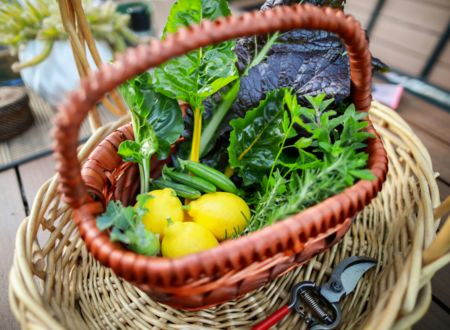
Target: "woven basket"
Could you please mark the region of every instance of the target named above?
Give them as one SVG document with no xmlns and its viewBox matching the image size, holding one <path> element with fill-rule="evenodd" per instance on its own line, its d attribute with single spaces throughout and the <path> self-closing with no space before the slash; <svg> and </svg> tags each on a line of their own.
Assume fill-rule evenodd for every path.
<svg viewBox="0 0 450 330">
<path fill-rule="evenodd" d="M 371 94 L 371 58 L 364 32 L 354 18 L 346 16 L 340 11 L 306 5 L 289 7 L 283 6 L 262 12 L 254 12 L 238 17 L 226 17 L 213 22 L 204 21 L 199 25 L 181 29 L 174 35 L 167 36 L 164 41 L 157 41 L 131 49 L 112 64 L 105 65 L 82 81 L 80 88 L 69 95 L 65 103 L 61 105 L 55 123 L 55 152 L 64 200 L 74 209 L 74 219 L 90 253 L 104 265 L 111 267 L 114 273 L 138 286 L 157 300 L 178 308 L 199 309 L 225 302 L 243 295 L 271 281 L 308 260 L 316 254 L 328 248 L 340 239 L 349 228 L 352 217 L 375 197 L 385 179 L 387 170 L 387 156 L 380 139 L 376 137 L 368 141 L 368 166 L 377 178 L 371 181 L 362 180 L 343 192 L 304 211 L 257 232 L 221 244 L 213 249 L 175 259 L 142 256 L 127 250 L 122 245 L 110 242 L 108 234 L 97 229 L 95 218 L 106 209 L 106 202 L 113 196 L 128 205 L 134 202 L 138 179 L 136 167 L 127 166 L 117 154 L 118 145 L 124 140 L 133 138 L 130 125 L 121 127 L 98 145 L 81 170 L 76 153 L 79 128 L 87 113 L 103 95 L 127 80 L 174 57 L 207 45 L 239 37 L 283 31 L 299 28 L 326 29 L 340 36 L 346 45 L 349 56 L 353 98 L 356 108 L 361 111 L 367 111 L 370 106 Z M 368 131 L 377 135 L 370 122 Z"/>
<path fill-rule="evenodd" d="M 29 104 L 29 98 L 26 92 L 26 89 L 22 87 L 0 87 L 0 141 L 5 141 L 26 131 L 33 123 L 33 118 Z"/>
<path fill-rule="evenodd" d="M 428 249 L 428 257 L 424 256 L 424 250 L 433 240 L 438 221 L 433 219 L 433 208 L 439 204 L 438 189 L 427 150 L 400 116 L 384 106 L 374 103 L 369 114 L 385 145 L 391 166 L 388 177 L 378 197 L 360 213 L 341 242 L 303 265 L 264 287 L 238 300 L 197 312 L 181 311 L 153 301 L 142 291 L 116 276 L 110 269 L 103 266 L 89 254 L 72 219 L 72 211 L 61 199 L 57 192 L 58 180 L 57 175 L 45 183 L 38 193 L 29 216 L 18 229 L 13 267 L 10 274 L 10 302 L 12 310 L 24 329 L 131 329 L 139 328 L 172 329 L 210 329 L 247 328 L 288 302 L 290 289 L 295 283 L 307 279 L 320 282 L 326 281 L 331 269 L 342 259 L 351 255 L 366 255 L 378 259 L 378 267 L 362 280 L 354 293 L 343 301 L 343 328 L 390 329 L 408 328 L 425 314 L 431 300 L 431 277 L 440 268 L 450 261 L 450 255 L 434 254 Z M 84 161 L 101 140 L 126 122 L 125 118 L 118 122 L 98 129 L 79 152 L 80 161 Z M 297 315 L 291 314 L 279 324 L 281 329 L 294 329 L 301 322 Z"/>
</svg>

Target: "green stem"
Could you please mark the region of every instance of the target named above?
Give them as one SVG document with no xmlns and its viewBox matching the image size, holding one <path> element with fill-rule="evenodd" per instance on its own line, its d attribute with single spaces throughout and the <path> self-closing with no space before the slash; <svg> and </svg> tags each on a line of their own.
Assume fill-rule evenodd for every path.
<svg viewBox="0 0 450 330">
<path fill-rule="evenodd" d="M 145 192 L 145 174 L 144 174 L 145 172 L 142 164 L 137 164 L 139 165 L 139 169 L 140 185 L 140 194 L 146 193 Z"/>
<path fill-rule="evenodd" d="M 224 95 L 223 100 L 214 114 L 211 120 L 205 128 L 201 137 L 200 152 L 200 156 L 204 156 L 204 154 L 216 131 L 223 119 L 231 107 L 233 103 L 237 97 L 240 87 L 240 79 L 238 79 L 233 85 L 229 91 Z M 259 64 L 265 57 L 272 46 L 275 42 L 279 35 L 279 33 L 277 32 L 269 38 L 264 46 L 259 53 L 257 53 L 250 64 L 246 68 L 241 77 L 248 75 L 250 69 Z"/>
<path fill-rule="evenodd" d="M 142 166 L 142 168 L 141 179 L 141 195 L 142 193 L 146 193 L 149 191 L 150 177 L 150 158 L 149 158 L 142 160 L 142 165 L 141 167 L 140 165 L 140 170 Z"/>
<path fill-rule="evenodd" d="M 200 147 L 202 126 L 202 118 L 201 109 L 197 107 L 194 111 L 194 125 L 192 141 L 191 152 L 190 160 L 196 162 L 198 162 L 200 157 Z"/>
<path fill-rule="evenodd" d="M 206 151 L 209 144 L 223 119 L 231 107 L 236 98 L 240 88 L 240 80 L 237 80 L 233 85 L 229 91 L 225 94 L 222 102 L 219 106 L 217 110 L 211 120 L 207 125 L 204 130 L 201 136 L 200 149 L 200 155 L 203 156 Z"/>
<path fill-rule="evenodd" d="M 29 60 L 24 62 L 18 63 L 14 63 L 12 66 L 13 71 L 19 71 L 24 68 L 36 65 L 40 63 L 46 59 L 49 55 L 53 47 L 53 41 L 47 41 L 44 46 L 42 52 Z"/>
<path fill-rule="evenodd" d="M 273 174 L 274 169 L 281 154 L 284 149 L 285 144 L 289 133 L 293 126 L 294 122 L 292 119 L 291 122 L 287 131 L 284 136 L 283 140 L 276 156 L 272 165 L 268 178 L 271 178 Z M 266 188 L 266 192 L 267 194 L 268 185 Z"/>
</svg>

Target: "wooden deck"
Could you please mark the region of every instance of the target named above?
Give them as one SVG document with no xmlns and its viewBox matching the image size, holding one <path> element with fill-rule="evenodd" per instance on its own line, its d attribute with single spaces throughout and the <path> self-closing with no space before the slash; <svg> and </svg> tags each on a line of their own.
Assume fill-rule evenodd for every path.
<svg viewBox="0 0 450 330">
<path fill-rule="evenodd" d="M 9 309 L 7 290 L 8 282 L 8 273 L 11 266 L 14 244 L 15 233 L 21 221 L 29 211 L 35 196 L 41 184 L 53 174 L 54 163 L 51 156 L 46 156 L 10 169 L 0 172 L 0 217 L 2 225 L 0 240 L 0 254 L 2 262 L 0 266 L 0 323 L 0 329 L 17 329 L 18 325 L 14 319 Z M 422 140 L 430 152 L 434 163 L 434 167 L 441 175 L 438 180 L 442 197 L 450 194 L 450 129 L 450 114 L 425 102 L 410 94 L 406 94 L 403 98 L 401 105 L 398 111 L 410 124 L 416 133 Z M 450 322 L 450 288 L 449 284 L 450 272 L 449 266 L 437 274 L 433 281 L 433 300 L 430 309 L 423 320 L 414 329 L 447 329 Z"/>
</svg>

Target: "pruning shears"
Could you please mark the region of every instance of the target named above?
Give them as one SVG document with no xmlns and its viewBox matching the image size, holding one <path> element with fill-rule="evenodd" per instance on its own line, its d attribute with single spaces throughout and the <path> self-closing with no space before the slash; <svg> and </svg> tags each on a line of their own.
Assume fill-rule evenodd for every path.
<svg viewBox="0 0 450 330">
<path fill-rule="evenodd" d="M 291 291 L 291 299 L 289 304 L 282 307 L 267 318 L 253 327 L 253 330 L 265 330 L 269 329 L 293 310 L 299 314 L 310 330 L 323 330 L 334 329 L 339 326 L 341 319 L 341 310 L 339 304 L 340 300 L 345 296 L 351 293 L 356 287 L 359 281 L 365 273 L 376 265 L 376 260 L 372 258 L 366 257 L 353 256 L 342 261 L 336 266 L 331 275 L 330 280 L 321 286 L 311 281 L 306 281 L 296 284 Z"/>
</svg>

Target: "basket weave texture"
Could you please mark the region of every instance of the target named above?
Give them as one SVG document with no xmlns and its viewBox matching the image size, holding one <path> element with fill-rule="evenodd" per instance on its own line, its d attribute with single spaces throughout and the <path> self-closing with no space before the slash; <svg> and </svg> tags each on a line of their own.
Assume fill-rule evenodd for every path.
<svg viewBox="0 0 450 330">
<path fill-rule="evenodd" d="M 369 114 L 382 139 L 388 153 L 390 168 L 387 180 L 377 198 L 360 213 L 341 242 L 303 265 L 264 287 L 238 300 L 197 312 L 181 311 L 153 301 L 144 292 L 118 277 L 108 268 L 104 267 L 89 254 L 72 219 L 72 212 L 57 192 L 58 178 L 54 177 L 44 184 L 38 194 L 29 216 L 18 229 L 13 267 L 10 274 L 10 302 L 12 310 L 24 329 L 149 329 L 209 329 L 247 328 L 288 302 L 290 288 L 297 282 L 307 279 L 320 282 L 326 281 L 331 269 L 341 260 L 351 255 L 371 256 L 378 260 L 377 268 L 366 275 L 353 294 L 343 300 L 343 328 L 364 327 L 368 329 L 401 329 L 409 327 L 423 316 L 432 300 L 430 280 L 435 271 L 450 261 L 449 253 L 425 267 L 421 264 L 423 251 L 433 239 L 438 222 L 433 220 L 433 208 L 439 204 L 439 194 L 428 152 L 406 123 L 390 109 L 374 103 Z M 100 128 L 79 152 L 80 161 L 85 160 L 99 142 L 126 122 L 127 118 Z M 280 323 L 280 329 L 294 329 L 300 321 L 297 315 L 291 314 Z"/>
<path fill-rule="evenodd" d="M 352 99 L 358 111 L 369 111 L 371 99 L 371 58 L 365 34 L 360 25 L 353 17 L 347 16 L 341 11 L 309 5 L 283 6 L 261 12 L 248 13 L 238 17 L 224 17 L 213 22 L 204 21 L 199 25 L 180 29 L 175 35 L 169 35 L 162 41 L 155 40 L 149 45 L 141 45 L 118 57 L 114 63 L 105 65 L 82 81 L 81 86 L 69 95 L 65 103 L 61 105 L 55 123 L 55 152 L 60 179 L 60 188 L 65 200 L 74 210 L 74 219 L 90 253 L 104 265 L 112 268 L 114 273 L 135 284 L 159 301 L 179 308 L 200 309 L 240 297 L 291 270 L 330 246 L 340 239 L 349 227 L 352 217 L 375 197 L 386 177 L 387 167 L 387 157 L 381 141 L 369 121 L 367 131 L 376 136 L 368 140 L 368 167 L 375 176 L 374 180 L 361 180 L 339 194 L 271 226 L 237 239 L 226 241 L 213 249 L 175 259 L 142 256 L 127 250 L 121 245 L 110 241 L 107 233 L 98 230 L 95 218 L 106 208 L 105 201 L 111 195 L 110 188 L 118 192 L 119 199 L 131 204 L 130 191 L 137 189 L 127 188 L 126 183 L 137 182 L 131 171 L 117 171 L 124 165 L 116 150 L 121 141 L 132 138 L 130 127 L 124 127 L 112 134 L 96 148 L 82 170 L 76 156 L 79 126 L 88 112 L 103 95 L 127 80 L 170 59 L 201 47 L 239 37 L 250 36 L 300 28 L 325 29 L 340 36 L 348 52 L 352 85 Z"/>
<path fill-rule="evenodd" d="M 24 87 L 0 87 L 0 141 L 5 141 L 13 137 L 22 133 L 33 124 L 33 117 L 29 105 L 29 98 Z"/>
</svg>

